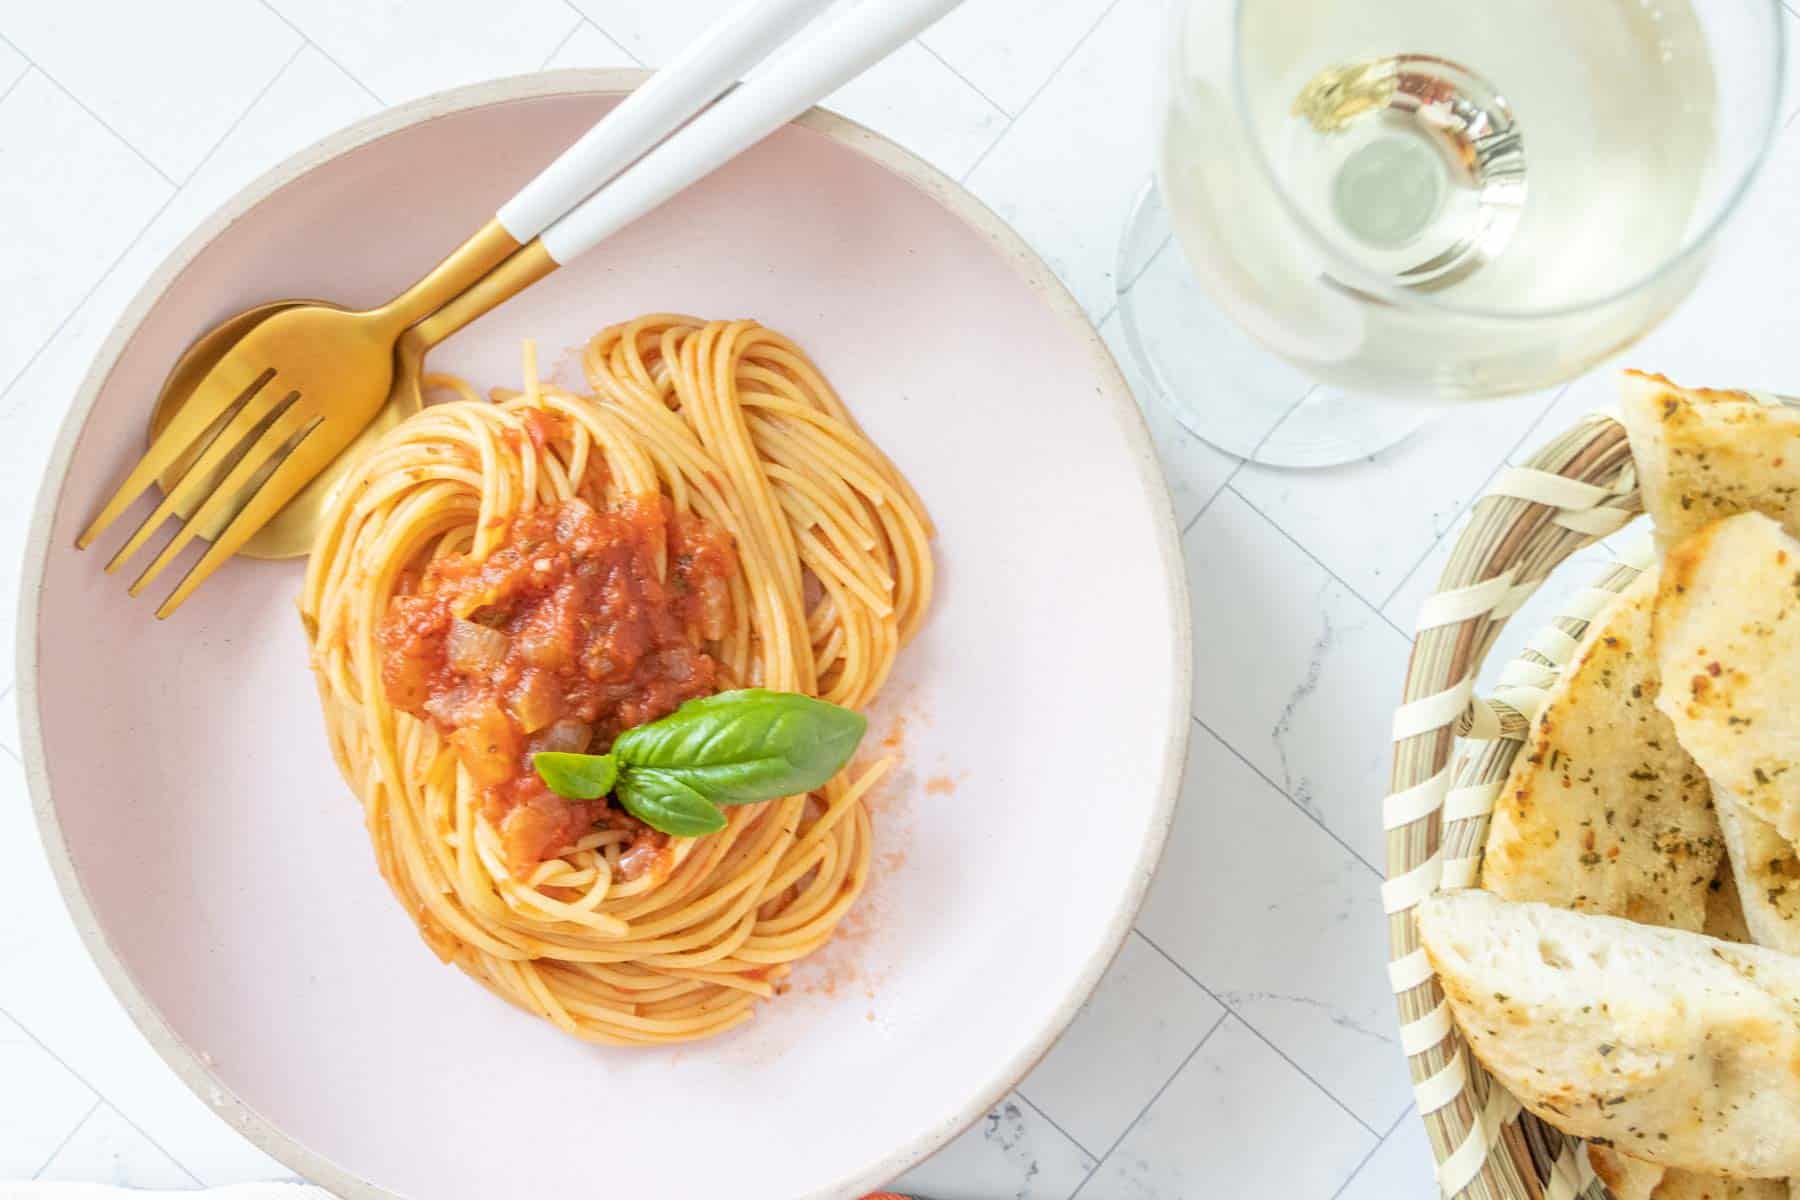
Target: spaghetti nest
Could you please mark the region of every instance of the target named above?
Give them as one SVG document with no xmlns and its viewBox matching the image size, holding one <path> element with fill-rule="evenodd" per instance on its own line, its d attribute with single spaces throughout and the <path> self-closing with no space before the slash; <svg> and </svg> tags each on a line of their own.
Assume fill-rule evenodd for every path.
<svg viewBox="0 0 1800 1200">
<path fill-rule="evenodd" d="M 793 342 L 752 322 L 711 322 L 657 314 L 601 331 L 583 354 L 590 397 L 540 384 L 528 344 L 524 390 L 483 399 L 463 381 L 435 375 L 426 384 L 460 397 L 428 408 L 389 433 L 349 480 L 312 552 L 301 604 L 331 744 L 342 773 L 359 796 L 380 870 L 432 949 L 509 1001 L 588 1041 L 648 1045 L 709 1037 L 747 1020 L 797 960 L 823 945 L 867 881 L 872 837 L 865 797 L 888 764 L 854 765 L 815 793 L 730 809 L 727 828 L 702 838 L 662 840 L 647 869 L 633 850 L 647 835 L 627 820 L 598 820 L 533 864 L 509 859 L 488 790 L 437 724 L 396 707 L 384 685 L 381 626 L 392 604 L 416 590 L 432 563 L 479 564 L 500 552 L 519 517 L 579 499 L 598 514 L 659 510 L 727 534 L 731 550 L 724 617 L 691 638 L 716 670 L 715 688 L 750 686 L 804 693 L 855 709 L 868 705 L 925 615 L 932 594 L 931 525 L 912 488 L 863 433 L 821 374 Z M 674 570 L 659 552 L 654 572 Z"/>
</svg>

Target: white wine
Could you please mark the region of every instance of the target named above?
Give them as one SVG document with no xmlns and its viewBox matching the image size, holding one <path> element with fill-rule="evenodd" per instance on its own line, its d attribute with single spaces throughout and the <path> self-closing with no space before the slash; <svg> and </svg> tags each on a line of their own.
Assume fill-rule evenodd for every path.
<svg viewBox="0 0 1800 1200">
<path fill-rule="evenodd" d="M 1213 15 L 1177 24 L 1176 68 L 1166 97 L 1159 178 L 1178 242 L 1213 298 L 1266 343 L 1328 381 L 1391 395 L 1470 396 L 1521 390 L 1557 381 L 1638 334 L 1684 294 L 1692 273 L 1672 272 L 1665 287 L 1633 289 L 1704 233 L 1719 211 L 1721 145 L 1725 108 L 1715 54 L 1742 36 L 1719 12 L 1751 12 L 1751 6 L 1687 0 L 1238 0 L 1235 29 Z M 1190 0 L 1189 11 L 1229 8 L 1224 0 Z"/>
</svg>

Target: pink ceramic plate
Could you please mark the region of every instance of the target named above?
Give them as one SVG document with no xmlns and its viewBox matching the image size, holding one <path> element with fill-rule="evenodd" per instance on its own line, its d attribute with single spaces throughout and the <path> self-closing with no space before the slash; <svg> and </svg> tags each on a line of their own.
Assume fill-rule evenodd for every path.
<svg viewBox="0 0 1800 1200">
<path fill-rule="evenodd" d="M 322 296 L 357 305 L 379 301 L 419 274 L 638 78 L 630 73 L 566 73 L 479 85 L 396 110 L 328 139 L 257 182 L 189 239 L 132 304 L 89 375 L 59 440 L 28 548 L 19 659 L 27 768 L 50 856 L 87 943 L 140 1027 L 195 1090 L 274 1156 L 344 1196 L 838 1197 L 884 1182 L 943 1143 L 1013 1085 L 1075 1013 L 1129 927 L 1168 826 L 1189 722 L 1188 616 L 1171 511 L 1137 409 L 1100 341 L 1046 267 L 991 214 L 930 168 L 864 129 L 817 111 L 454 340 L 431 360 L 487 385 L 517 380 L 519 339 L 534 336 L 549 363 L 608 323 L 655 309 L 759 319 L 804 343 L 923 496 L 940 525 L 941 597 L 924 634 L 904 655 L 876 723 L 903 745 L 905 768 L 878 815 L 878 878 L 836 942 L 748 1027 L 719 1040 L 661 1052 L 587 1047 L 508 1007 L 431 956 L 378 877 L 355 803 L 330 762 L 293 606 L 300 566 L 238 560 L 165 624 L 99 570 L 106 554 L 73 551 L 75 531 L 141 448 L 148 402 L 188 339 L 236 309 L 275 296 Z"/>
</svg>

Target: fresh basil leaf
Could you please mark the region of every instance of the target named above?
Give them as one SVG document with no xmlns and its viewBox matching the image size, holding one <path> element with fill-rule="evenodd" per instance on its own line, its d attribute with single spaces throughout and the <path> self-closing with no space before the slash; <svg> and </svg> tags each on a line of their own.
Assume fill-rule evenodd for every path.
<svg viewBox="0 0 1800 1200">
<path fill-rule="evenodd" d="M 612 790 L 618 777 L 618 762 L 612 754 L 596 755 L 566 752 L 541 751 L 532 755 L 532 765 L 543 782 L 555 793 L 565 798 L 587 800 L 597 799 Z"/>
<path fill-rule="evenodd" d="M 613 753 L 624 768 L 654 768 L 674 777 L 718 805 L 731 805 L 758 802 L 807 792 L 822 786 L 848 763 L 866 731 L 866 719 L 859 713 L 801 694 L 747 688 L 690 701 L 662 720 L 624 731 L 613 744 Z"/>
<path fill-rule="evenodd" d="M 695 837 L 723 830 L 727 822 L 722 810 L 709 799 L 670 773 L 654 768 L 627 767 L 619 778 L 616 799 L 628 813 L 660 832 L 676 836 Z"/>
</svg>

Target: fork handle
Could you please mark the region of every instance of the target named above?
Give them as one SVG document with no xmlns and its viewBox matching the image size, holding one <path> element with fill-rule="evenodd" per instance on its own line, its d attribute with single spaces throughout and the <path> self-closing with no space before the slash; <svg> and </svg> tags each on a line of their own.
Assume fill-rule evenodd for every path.
<svg viewBox="0 0 1800 1200">
<path fill-rule="evenodd" d="M 962 0 L 871 0 L 795 42 L 760 76 L 744 84 L 625 171 L 612 182 L 407 332 L 403 340 L 403 355 L 414 358 L 595 245 L 777 129 L 916 34 Z"/>
<path fill-rule="evenodd" d="M 530 241 L 716 98 L 833 1 L 829 0 L 749 0 L 738 5 L 628 96 L 497 211 L 498 220 L 520 244 Z"/>
<path fill-rule="evenodd" d="M 962 0 L 868 0 L 792 41 L 763 72 L 744 83 L 649 152 L 542 234 L 543 246 L 557 263 L 569 262 L 786 124 L 958 5 Z"/>
</svg>

